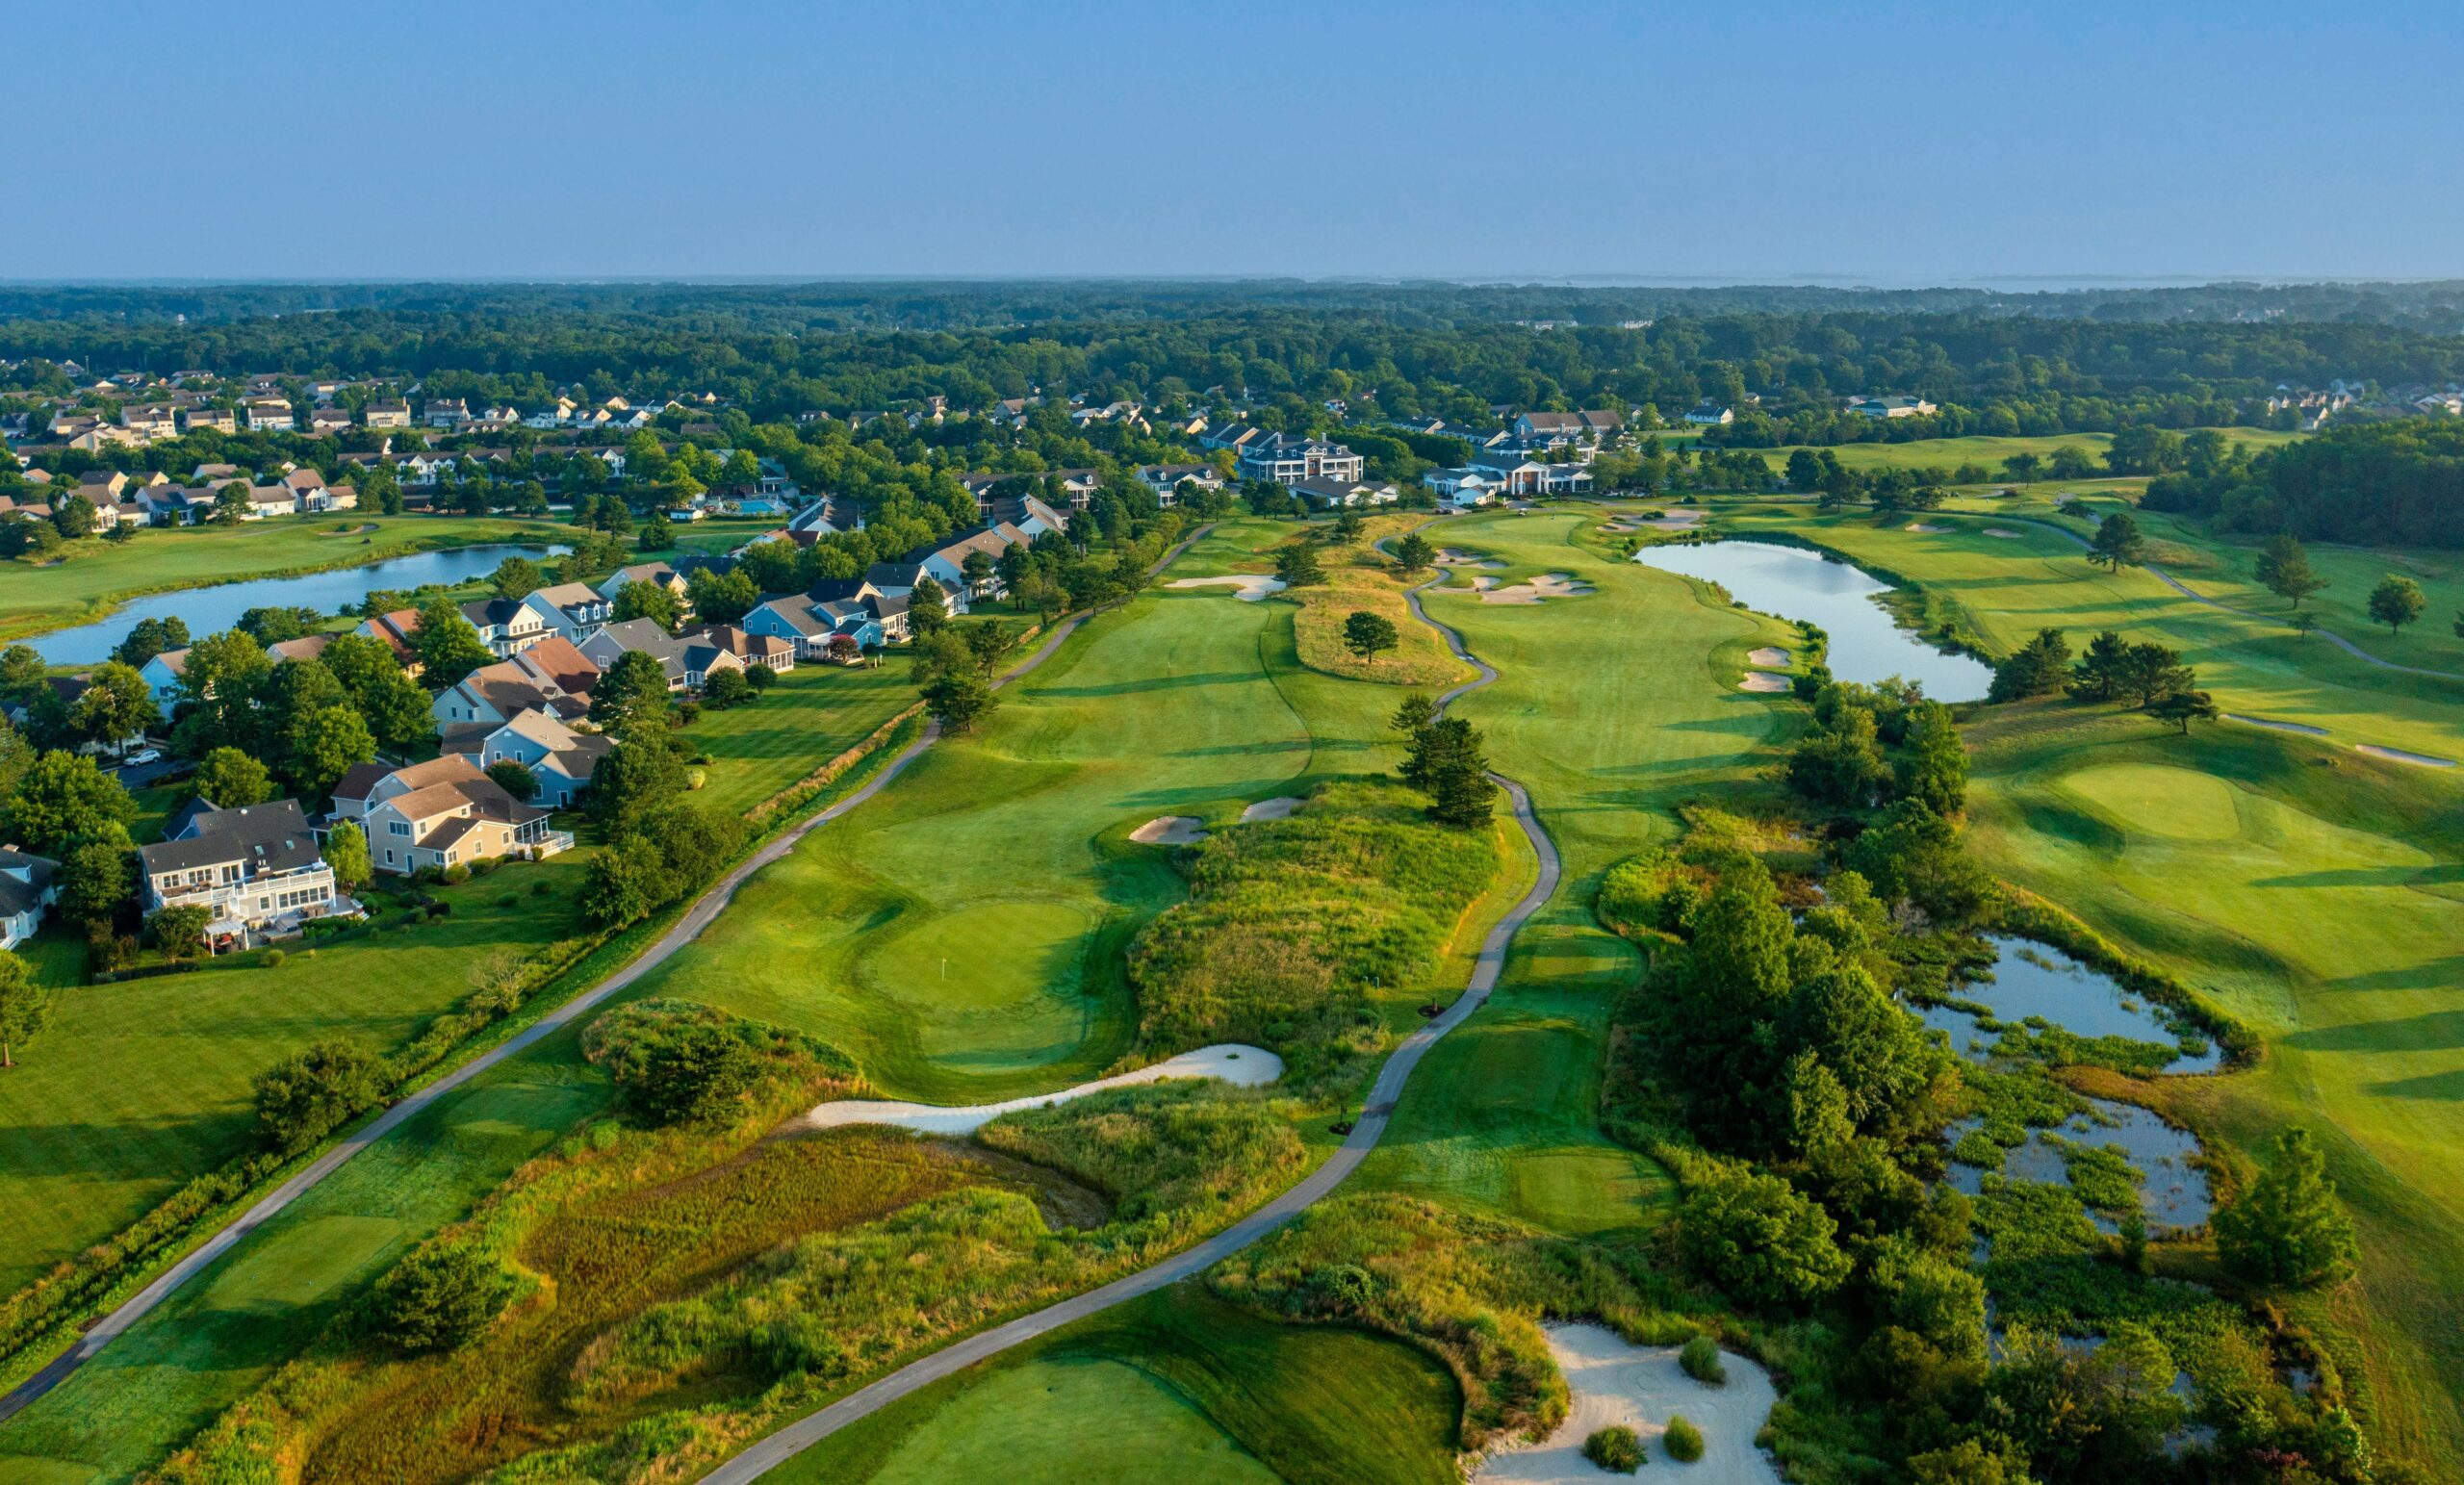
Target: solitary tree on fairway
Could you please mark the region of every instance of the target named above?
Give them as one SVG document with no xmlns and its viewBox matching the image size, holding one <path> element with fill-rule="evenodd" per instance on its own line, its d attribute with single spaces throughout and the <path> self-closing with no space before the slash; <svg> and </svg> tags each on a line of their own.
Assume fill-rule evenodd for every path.
<svg viewBox="0 0 2464 1485">
<path fill-rule="evenodd" d="M 2289 602 L 2297 614 L 2309 597 L 2324 589 L 2328 584 L 2313 568 L 2298 540 L 2290 533 L 2281 533 L 2270 539 L 2256 560 L 2256 575 L 2262 585 Z"/>
<path fill-rule="evenodd" d="M 2418 584 L 2411 578 L 2398 575 L 2389 575 L 2380 581 L 2369 596 L 2368 612 L 2374 622 L 2388 625 L 2392 637 L 2405 625 L 2417 621 L 2426 609 L 2426 596 Z"/>
<path fill-rule="evenodd" d="M 35 982 L 26 961 L 12 953 L 0 950 L 0 1068 L 13 1067 L 13 1046 L 28 1041 L 42 1029 L 48 1018 L 49 1001 L 48 990 Z"/>
<path fill-rule="evenodd" d="M 2091 545 L 2089 559 L 2092 565 L 2103 565 L 2116 575 L 2121 565 L 2137 565 L 2143 560 L 2145 547 L 2144 540 L 2134 518 L 2128 512 L 2113 512 L 2100 523 Z"/>
<path fill-rule="evenodd" d="M 2213 1223 L 2220 1255 L 2229 1268 L 2248 1283 L 2268 1286 L 2308 1288 L 2342 1279 L 2353 1271 L 2357 1249 L 2352 1226 L 2324 1172 L 2324 1157 L 2312 1143 L 2308 1130 L 2297 1128 L 2278 1136 L 2272 1164 L 2241 1200 L 2216 1214 Z"/>
<path fill-rule="evenodd" d="M 929 713 L 945 732 L 963 733 L 998 704 L 998 696 L 982 677 L 970 669 L 950 669 L 939 674 L 922 687 L 922 696 Z"/>
<path fill-rule="evenodd" d="M 2159 699 L 2147 708 L 2152 716 L 2175 724 L 2182 734 L 2187 735 L 2192 720 L 2213 720 L 2221 714 L 2208 692 L 2191 689 L 2173 691 Z"/>
<path fill-rule="evenodd" d="M 1373 664 L 1378 653 L 1397 648 L 1399 641 L 1397 627 L 1383 616 L 1364 610 L 1354 610 L 1348 616 L 1345 627 L 1345 642 L 1348 649 L 1364 661 Z"/>
<path fill-rule="evenodd" d="M 1402 571 L 1408 575 L 1416 575 L 1431 566 L 1435 553 L 1431 544 L 1416 530 L 1407 533 L 1396 544 L 1394 554 Z M 2464 626 L 2464 616 L 2459 616 L 2459 624 Z"/>
</svg>

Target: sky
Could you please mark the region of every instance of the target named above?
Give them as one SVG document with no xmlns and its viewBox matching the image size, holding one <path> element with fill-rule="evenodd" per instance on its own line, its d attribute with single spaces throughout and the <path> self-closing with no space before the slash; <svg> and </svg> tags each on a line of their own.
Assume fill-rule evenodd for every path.
<svg viewBox="0 0 2464 1485">
<path fill-rule="evenodd" d="M 320 7 L 116 0 L 107 22 L 82 5 L 23 6 L 10 20 L 0 123 L 13 166 L 0 194 L 0 279 L 249 279 L 1261 275 L 1942 284 L 1979 281 L 2464 276 L 2464 170 L 2451 106 L 2464 66 L 2464 6 L 2237 3 L 1713 4 L 1111 4 L 452 3 Z"/>
</svg>

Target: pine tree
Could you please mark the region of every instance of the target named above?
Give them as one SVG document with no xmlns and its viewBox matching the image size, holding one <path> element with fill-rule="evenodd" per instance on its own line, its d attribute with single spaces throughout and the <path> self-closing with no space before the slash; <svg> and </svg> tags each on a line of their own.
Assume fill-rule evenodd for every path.
<svg viewBox="0 0 2464 1485">
<path fill-rule="evenodd" d="M 2263 586 L 2291 602 L 2295 612 L 2299 612 L 2307 599 L 2327 586 L 2326 580 L 2316 573 L 2298 540 L 2290 533 L 2279 533 L 2266 544 L 2256 561 L 2256 576 Z"/>
<path fill-rule="evenodd" d="M 2220 1254 L 2229 1268 L 2247 1283 L 2269 1287 L 2307 1288 L 2340 1280 L 2353 1272 L 2357 1252 L 2354 1230 L 2324 1173 L 2324 1157 L 2313 1144 L 2307 1129 L 2287 1130 L 2276 1141 L 2273 1162 L 2239 1202 L 2217 1213 L 2213 1220 Z"/>
<path fill-rule="evenodd" d="M 2128 647 L 2116 631 L 2106 630 L 2094 636 L 2082 657 L 2072 669 L 2071 691 L 2094 701 L 2110 701 L 2119 694 L 2123 658 Z"/>
</svg>

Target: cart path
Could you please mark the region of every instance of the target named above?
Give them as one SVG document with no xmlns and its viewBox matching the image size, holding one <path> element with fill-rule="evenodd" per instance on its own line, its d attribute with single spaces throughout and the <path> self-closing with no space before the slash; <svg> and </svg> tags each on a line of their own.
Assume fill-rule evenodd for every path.
<svg viewBox="0 0 2464 1485">
<path fill-rule="evenodd" d="M 922 732 L 859 789 L 767 842 L 703 894 L 675 925 L 637 959 L 591 988 L 561 1005 L 504 1042 L 395 1102 L 372 1123 L 342 1139 L 98 1321 L 64 1352 L 0 1399 L 0 1424 L 47 1394 L 116 1337 L 149 1315 L 180 1288 L 372 1144 L 433 1106 L 447 1094 L 541 1041 L 641 979 L 695 939 L 730 904 L 744 881 L 788 853 L 809 832 L 853 811 L 874 798 L 941 736 L 939 725 L 928 722 Z M 1057 624 L 1042 645 L 991 682 L 997 689 L 1045 663 L 1088 617 L 1074 615 Z M 1210 522 L 1168 550 L 1147 573 L 1150 580 L 1214 528 Z"/>
<path fill-rule="evenodd" d="M 757 1479 L 834 1432 L 916 1392 L 1018 1344 L 1197 1274 L 1278 1229 L 1295 1216 L 1334 1192 L 1378 1143 L 1408 1079 L 1433 1043 L 1480 1009 L 1502 974 L 1509 943 L 1519 928 L 1553 895 L 1562 870 L 1557 851 L 1537 820 L 1527 792 L 1517 781 L 1492 774 L 1509 799 L 1514 818 L 1538 858 L 1539 873 L 1529 890 L 1484 936 L 1463 993 L 1441 1014 L 1406 1036 L 1382 1067 L 1365 1102 L 1361 1116 L 1342 1145 L 1311 1174 L 1261 1209 L 1214 1237 L 1142 1270 L 974 1335 L 929 1354 L 768 1435 L 702 1477 L 706 1485 L 737 1485 Z M 1457 657 L 1476 667 L 1478 677 L 1443 694 L 1438 707 L 1495 680 L 1497 672 L 1465 649 L 1457 632 L 1426 616 L 1416 586 L 1406 594 L 1413 615 L 1442 636 Z M 1445 579 L 1443 572 L 1419 587 Z"/>
</svg>

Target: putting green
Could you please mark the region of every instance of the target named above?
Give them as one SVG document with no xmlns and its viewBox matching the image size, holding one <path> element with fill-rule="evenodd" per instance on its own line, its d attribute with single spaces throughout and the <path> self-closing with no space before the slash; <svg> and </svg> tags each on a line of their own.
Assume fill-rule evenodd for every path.
<svg viewBox="0 0 2464 1485">
<path fill-rule="evenodd" d="M 1112 1360 L 1065 1358 L 1040 1361 L 998 1376 L 960 1395 L 926 1429 L 910 1436 L 873 1478 L 876 1485 L 937 1485 L 945 1481 L 999 1479 L 1014 1485 L 1101 1485 L 1169 1479 L 1180 1485 L 1275 1485 L 1279 1477 L 1189 1402 L 1177 1390 L 1135 1367 Z"/>
<path fill-rule="evenodd" d="M 1078 905 L 1050 898 L 981 902 L 936 914 L 887 937 L 861 959 L 858 976 L 872 988 L 911 1009 L 916 1015 L 916 1046 L 922 1054 L 947 1065 L 987 1072 L 1040 1065 L 1066 1058 L 1087 1037 L 1093 1020 L 1080 975 L 1094 920 Z"/>
<path fill-rule="evenodd" d="M 2224 781 L 2208 775 L 2179 768 L 2138 764 L 2113 764 L 2081 769 L 2062 777 L 2061 788 L 2108 813 L 2125 832 L 2184 841 L 2220 841 L 2238 838 L 2244 832 L 2236 803 L 2238 791 Z"/>
</svg>

